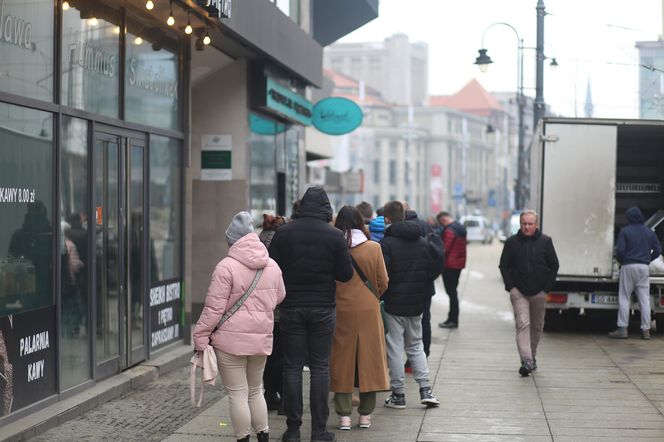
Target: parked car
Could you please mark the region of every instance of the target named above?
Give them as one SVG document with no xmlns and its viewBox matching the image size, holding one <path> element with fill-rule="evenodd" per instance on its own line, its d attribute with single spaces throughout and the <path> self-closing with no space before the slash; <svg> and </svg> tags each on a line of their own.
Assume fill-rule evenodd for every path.
<svg viewBox="0 0 664 442">
<path fill-rule="evenodd" d="M 491 222 L 486 217 L 479 215 L 470 215 L 461 217 L 460 223 L 467 229 L 467 242 L 480 242 L 484 244 L 491 244 L 494 238 L 494 231 Z"/>
</svg>

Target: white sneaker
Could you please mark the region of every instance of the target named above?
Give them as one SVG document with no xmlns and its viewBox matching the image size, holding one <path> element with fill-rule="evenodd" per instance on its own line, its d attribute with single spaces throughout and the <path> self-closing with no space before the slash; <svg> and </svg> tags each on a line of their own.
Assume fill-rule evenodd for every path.
<svg viewBox="0 0 664 442">
<path fill-rule="evenodd" d="M 362 428 L 370 428 L 371 426 L 371 415 L 360 415 L 359 418 L 359 427 Z"/>
</svg>

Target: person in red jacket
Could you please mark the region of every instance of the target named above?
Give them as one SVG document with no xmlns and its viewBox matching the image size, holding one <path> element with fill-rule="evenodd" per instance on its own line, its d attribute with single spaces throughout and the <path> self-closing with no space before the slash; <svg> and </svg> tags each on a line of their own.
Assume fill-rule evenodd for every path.
<svg viewBox="0 0 664 442">
<path fill-rule="evenodd" d="M 450 308 L 447 320 L 438 324 L 442 328 L 458 328 L 459 306 L 457 288 L 459 281 L 460 274 L 466 263 L 466 248 L 467 244 L 465 227 L 453 219 L 451 215 L 447 212 L 440 212 L 437 216 L 438 222 L 442 225 L 444 229 L 441 235 L 443 241 L 445 253 L 444 269 L 442 274 L 445 290 L 449 297 L 450 303 Z"/>
</svg>

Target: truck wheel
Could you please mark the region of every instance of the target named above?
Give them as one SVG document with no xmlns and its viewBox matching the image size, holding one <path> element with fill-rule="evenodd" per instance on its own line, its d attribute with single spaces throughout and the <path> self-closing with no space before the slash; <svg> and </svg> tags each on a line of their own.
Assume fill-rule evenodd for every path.
<svg viewBox="0 0 664 442">
<path fill-rule="evenodd" d="M 546 309 L 545 316 L 544 331 L 562 331 L 564 328 L 564 312 L 561 312 L 557 309 Z"/>
<path fill-rule="evenodd" d="M 658 334 L 664 334 L 664 313 L 657 313 L 659 314 L 655 314 L 656 327 L 657 329 Z"/>
</svg>

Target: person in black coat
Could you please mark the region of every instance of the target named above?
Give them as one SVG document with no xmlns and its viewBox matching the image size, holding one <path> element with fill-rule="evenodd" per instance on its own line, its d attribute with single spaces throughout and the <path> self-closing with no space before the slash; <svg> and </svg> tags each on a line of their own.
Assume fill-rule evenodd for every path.
<svg viewBox="0 0 664 442">
<path fill-rule="evenodd" d="M 500 260 L 499 266 L 506 290 L 510 293 L 510 298 L 514 311 L 516 326 L 516 342 L 521 361 L 519 372 L 524 377 L 537 368 L 535 356 L 544 325 L 546 295 L 554 286 L 559 266 L 558 260 L 551 238 L 539 230 L 537 213 L 527 209 L 520 214 L 520 231 L 506 240 Z"/>
<path fill-rule="evenodd" d="M 421 235 L 420 228 L 416 222 L 404 220 L 405 211 L 403 204 L 397 201 L 392 201 L 383 206 L 386 226 L 384 238 L 380 242 L 389 278 L 388 288 L 383 297 L 385 304 L 385 321 L 387 328 L 386 342 L 388 365 L 390 374 L 391 394 L 385 401 L 385 406 L 391 408 L 406 408 L 404 389 L 405 374 L 402 355 L 405 349 L 415 379 L 419 383 L 421 403 L 428 406 L 436 406 L 440 404 L 433 394 L 429 379 L 429 372 L 422 340 L 422 315 L 424 307 L 424 298 L 430 295 L 432 281 L 439 275 L 438 260 L 435 251 Z"/>
<path fill-rule="evenodd" d="M 310 187 L 304 195 L 297 211 L 297 217 L 277 230 L 268 249 L 271 257 L 281 268 L 286 289 L 286 298 L 281 305 L 280 328 L 282 343 L 284 377 L 283 381 L 284 411 L 287 417 L 287 429 L 281 440 L 300 440 L 303 407 L 302 396 L 302 371 L 305 363 L 309 364 L 311 380 L 310 407 L 312 419 L 312 440 L 325 441 L 335 440 L 333 433 L 326 431 L 326 425 L 329 415 L 328 399 L 330 378 L 329 371 L 329 361 L 335 327 L 335 303 L 336 281 L 347 282 L 352 278 L 353 269 L 347 244 L 342 232 L 328 223 L 332 220 L 332 209 L 327 195 L 322 187 Z"/>
</svg>

